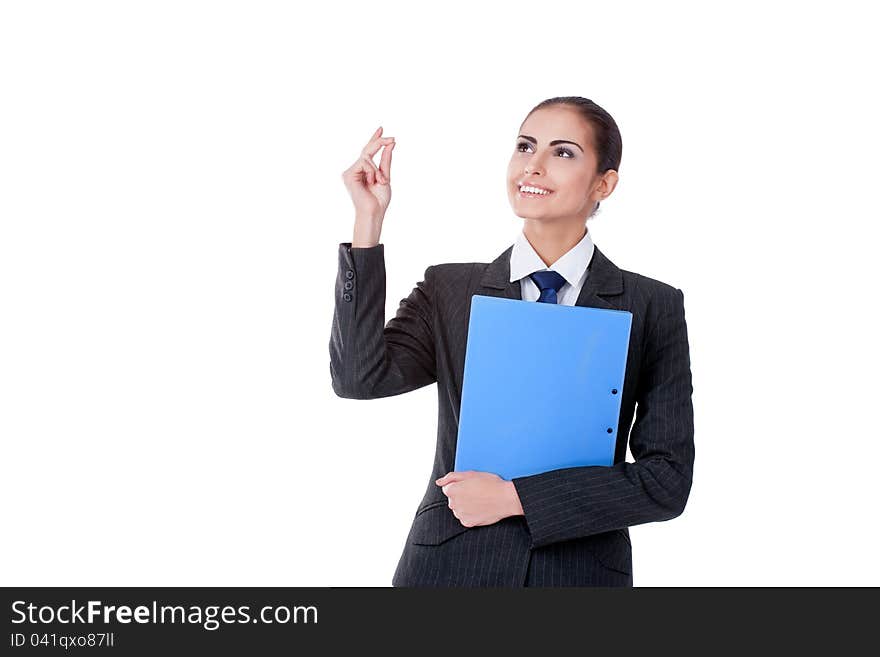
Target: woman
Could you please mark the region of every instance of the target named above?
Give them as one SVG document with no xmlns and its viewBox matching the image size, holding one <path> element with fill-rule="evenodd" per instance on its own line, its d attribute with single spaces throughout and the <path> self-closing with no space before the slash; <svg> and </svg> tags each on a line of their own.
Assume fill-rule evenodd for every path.
<svg viewBox="0 0 880 657">
<path fill-rule="evenodd" d="M 416 513 L 391 585 L 397 586 L 633 586 L 629 526 L 674 518 L 682 513 L 690 492 L 694 458 L 692 392 L 688 339 L 681 289 L 617 267 L 594 245 L 585 224 L 616 186 L 622 147 L 618 127 L 610 115 L 592 101 L 576 96 L 544 100 L 529 113 L 519 129 L 507 173 L 508 196 L 515 213 L 524 220 L 518 240 L 490 263 L 449 263 L 430 266 L 392 319 L 384 325 L 385 289 L 384 245 L 379 242 L 383 219 L 390 200 L 391 161 L 394 142 L 378 129 L 343 178 L 357 211 L 352 242 L 339 244 L 335 307 L 330 344 L 332 388 L 344 398 L 369 399 L 401 394 L 437 382 L 439 408 L 437 450 L 431 479 Z M 470 304 L 473 294 L 541 302 L 627 310 L 633 315 L 619 421 L 619 431 L 613 466 L 572 467 L 506 480 L 490 472 L 453 472 Z M 625 461 L 627 433 L 635 463 Z M 371 157 L 384 148 L 378 167 Z"/>
</svg>

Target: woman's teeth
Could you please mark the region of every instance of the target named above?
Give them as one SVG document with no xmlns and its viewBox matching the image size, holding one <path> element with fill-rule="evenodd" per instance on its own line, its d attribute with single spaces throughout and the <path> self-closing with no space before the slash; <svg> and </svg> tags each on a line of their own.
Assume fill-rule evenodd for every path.
<svg viewBox="0 0 880 657">
<path fill-rule="evenodd" d="M 537 188 L 528 186 L 520 186 L 520 192 L 524 194 L 545 196 L 550 194 L 551 192 Z"/>
</svg>

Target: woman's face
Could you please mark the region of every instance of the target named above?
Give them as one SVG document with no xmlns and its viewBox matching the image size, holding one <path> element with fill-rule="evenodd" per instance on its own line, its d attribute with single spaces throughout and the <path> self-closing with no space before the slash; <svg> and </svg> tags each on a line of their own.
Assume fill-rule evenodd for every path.
<svg viewBox="0 0 880 657">
<path fill-rule="evenodd" d="M 525 219 L 576 221 L 582 223 L 592 211 L 595 203 L 610 195 L 609 182 L 616 182 L 616 172 L 610 172 L 604 177 L 596 173 L 597 157 L 593 149 L 592 126 L 573 109 L 565 106 L 551 106 L 536 111 L 522 124 L 509 164 L 507 178 L 509 200 L 516 215 Z M 549 190 L 549 194 L 541 195 L 520 190 L 523 184 Z"/>
</svg>

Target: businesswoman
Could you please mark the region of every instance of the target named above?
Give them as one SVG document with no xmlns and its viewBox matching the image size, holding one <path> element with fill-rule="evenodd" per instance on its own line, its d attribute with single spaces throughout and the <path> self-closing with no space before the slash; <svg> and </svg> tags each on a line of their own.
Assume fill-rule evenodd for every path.
<svg viewBox="0 0 880 657">
<path fill-rule="evenodd" d="M 524 221 L 514 243 L 491 262 L 432 264 L 386 325 L 384 316 L 386 275 L 381 229 L 391 196 L 393 137 L 383 137 L 381 126 L 370 138 L 355 163 L 341 176 L 356 208 L 352 242 L 339 243 L 334 314 L 329 345 L 332 388 L 339 397 L 369 399 L 398 395 L 436 382 L 439 414 L 435 460 L 425 493 L 418 506 L 392 581 L 393 586 L 457 587 L 524 586 L 633 586 L 632 552 L 628 526 L 675 518 L 683 512 L 691 487 L 694 457 L 691 371 L 683 295 L 678 287 L 619 268 L 594 245 L 586 223 L 616 186 L 622 149 L 621 135 L 613 118 L 590 99 L 558 96 L 539 103 L 524 119 L 513 142 L 507 176 L 507 193 L 514 212 Z M 632 323 L 613 465 L 564 468 L 505 480 L 491 472 L 453 471 L 471 298 L 475 294 L 513 299 L 631 311 Z M 627 439 L 635 462 L 625 461 Z M 379 166 L 372 159 L 382 149 Z M 535 385 L 553 385 L 552 381 L 535 381 Z M 523 351 L 540 347 L 523 343 Z"/>
</svg>

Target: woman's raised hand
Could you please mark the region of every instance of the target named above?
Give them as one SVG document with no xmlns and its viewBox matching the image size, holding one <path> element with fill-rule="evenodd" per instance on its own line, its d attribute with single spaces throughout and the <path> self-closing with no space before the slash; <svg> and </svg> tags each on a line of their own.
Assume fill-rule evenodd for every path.
<svg viewBox="0 0 880 657">
<path fill-rule="evenodd" d="M 372 136 L 353 165 L 341 175 L 355 207 L 356 222 L 379 222 L 383 219 L 391 198 L 390 178 L 391 152 L 395 143 L 393 137 L 382 137 L 382 129 L 381 125 Z M 381 148 L 384 148 L 379 166 L 375 165 L 372 158 Z"/>
</svg>

